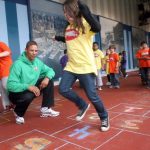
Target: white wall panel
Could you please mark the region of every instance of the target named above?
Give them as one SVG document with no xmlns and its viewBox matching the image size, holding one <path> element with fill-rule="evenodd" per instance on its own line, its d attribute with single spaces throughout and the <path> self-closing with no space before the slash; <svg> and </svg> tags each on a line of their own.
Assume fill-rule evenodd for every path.
<svg viewBox="0 0 150 150">
<path fill-rule="evenodd" d="M 19 4 L 16 4 L 17 13 L 18 27 L 19 36 L 20 48 L 21 52 L 24 51 L 26 43 L 29 41 L 29 26 L 28 19 L 27 10 L 27 6 Z"/>
<path fill-rule="evenodd" d="M 4 1 L 0 1 L 0 17 L 1 15 L 0 20 L 0 41 L 1 41 L 5 42 L 8 46 L 8 36 L 7 27 L 6 16 L 5 9 L 5 5 Z"/>
</svg>

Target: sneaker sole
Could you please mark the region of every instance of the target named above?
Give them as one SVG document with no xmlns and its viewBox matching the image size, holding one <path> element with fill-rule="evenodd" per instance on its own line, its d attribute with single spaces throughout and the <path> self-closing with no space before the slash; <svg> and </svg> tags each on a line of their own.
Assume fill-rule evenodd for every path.
<svg viewBox="0 0 150 150">
<path fill-rule="evenodd" d="M 55 115 L 49 114 L 41 114 L 40 117 L 56 117 L 60 115 L 60 114 Z"/>
<path fill-rule="evenodd" d="M 24 122 L 20 123 L 22 122 L 16 122 L 16 124 L 20 125 L 24 124 Z"/>
<path fill-rule="evenodd" d="M 107 128 L 105 127 L 101 127 L 101 131 L 104 132 L 108 131 L 110 128 L 110 124 Z"/>
<path fill-rule="evenodd" d="M 90 107 L 90 104 L 88 104 L 88 106 L 82 116 L 78 118 L 78 116 L 76 117 L 76 121 L 81 121 L 84 117 L 86 113 Z"/>
</svg>

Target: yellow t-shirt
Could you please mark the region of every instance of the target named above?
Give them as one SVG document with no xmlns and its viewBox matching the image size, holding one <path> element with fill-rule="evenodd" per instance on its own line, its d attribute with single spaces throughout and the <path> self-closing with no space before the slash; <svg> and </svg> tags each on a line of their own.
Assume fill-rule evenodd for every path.
<svg viewBox="0 0 150 150">
<path fill-rule="evenodd" d="M 109 74 L 109 55 L 108 55 L 104 57 L 103 61 L 105 65 L 106 73 L 107 74 Z"/>
<path fill-rule="evenodd" d="M 71 26 L 69 25 L 66 30 L 65 34 L 66 44 L 67 46 L 68 62 L 64 70 L 72 72 L 78 74 L 82 74 L 93 73 L 97 74 L 96 64 L 95 63 L 92 46 L 93 41 L 92 38 L 95 33 L 91 31 L 90 30 L 91 27 L 90 26 L 86 21 L 87 20 L 83 19 L 83 24 L 85 28 L 85 33 L 82 33 L 82 31 L 77 29 L 71 28 Z"/>
<path fill-rule="evenodd" d="M 94 54 L 96 65 L 98 70 L 101 69 L 102 65 L 102 60 L 104 57 L 104 55 L 102 51 L 98 49 L 95 51 L 94 50 Z"/>
</svg>

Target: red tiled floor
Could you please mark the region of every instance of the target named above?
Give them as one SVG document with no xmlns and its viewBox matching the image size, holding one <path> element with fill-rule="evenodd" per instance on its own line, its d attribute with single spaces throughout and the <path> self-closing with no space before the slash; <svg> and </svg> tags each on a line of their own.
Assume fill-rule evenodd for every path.
<svg viewBox="0 0 150 150">
<path fill-rule="evenodd" d="M 4 124 L 10 121 L 9 119 L 2 117 L 0 117 L 0 125 Z"/>
<path fill-rule="evenodd" d="M 68 143 L 70 144 L 66 144 L 60 147 L 59 146 L 59 150 L 86 150 L 84 149 L 88 150 L 87 149 L 82 147 L 79 145 L 72 144 Z"/>
<path fill-rule="evenodd" d="M 120 133 L 120 134 L 103 145 L 102 145 L 98 148 L 96 149 L 99 150 L 149 150 L 150 148 L 150 136 L 147 136 L 139 134 L 127 132 L 124 132 Z"/>
<path fill-rule="evenodd" d="M 80 145 L 85 148 L 88 148 L 93 149 L 97 147 L 101 144 L 109 139 L 113 136 L 114 136 L 120 132 L 120 130 L 116 129 L 112 129 L 108 132 L 104 133 L 100 132 L 100 127 L 101 126 L 88 124 L 80 123 L 72 127 L 55 134 L 53 134 L 53 136 L 58 137 L 65 140 L 75 144 Z"/>
<path fill-rule="evenodd" d="M 111 126 L 118 128 L 123 128 L 121 129 L 133 131 L 138 133 L 147 134 L 145 135 L 150 135 L 150 118 L 140 116 L 136 116 L 124 114 L 121 115 L 111 120 Z"/>
<path fill-rule="evenodd" d="M 150 127 L 150 91 L 141 85 L 139 76 L 135 73 L 131 73 L 128 79 L 121 79 L 121 88 L 117 90 L 118 89 L 110 89 L 106 86 L 104 86 L 102 91 L 98 91 L 98 93 L 102 99 L 105 106 L 108 110 L 110 118 L 111 128 L 109 131 L 104 133 L 100 131 L 100 121 L 97 115 L 93 106 L 91 105 L 90 109 L 80 123 L 75 120 L 75 115 L 77 114 L 78 110 L 75 105 L 58 94 L 58 87 L 55 87 L 55 106 L 53 110 L 60 111 L 60 116 L 55 118 L 50 117 L 48 118 L 40 118 L 40 109 L 41 101 L 42 97 L 36 98 L 30 106 L 25 116 L 25 125 L 19 125 L 15 124 L 15 119 L 12 111 L 6 113 L 0 114 L 0 150 L 29 150 L 29 149 L 36 150 L 41 150 L 41 145 L 43 150 L 51 150 L 55 149 L 66 150 L 81 150 L 88 149 L 92 150 L 96 149 L 101 150 L 150 150 Z M 85 94 L 77 83 L 73 88 L 83 99 L 88 100 Z M 138 107 L 138 109 L 131 109 L 131 106 Z M 79 134 L 74 135 L 72 134 L 78 131 L 80 131 Z M 2 110 L 1 104 L 0 106 L 0 110 Z M 31 148 L 31 143 L 34 149 Z M 106 82 L 104 78 L 104 84 Z M 86 137 L 82 136 L 86 134 Z M 21 148 L 26 147 L 26 149 Z"/>
<path fill-rule="evenodd" d="M 143 99 L 136 102 L 133 102 L 138 105 L 142 105 L 148 107 L 150 107 L 150 98 L 148 96 L 145 100 L 143 97 Z M 149 94 L 148 93 L 148 95 L 149 95 Z"/>
<path fill-rule="evenodd" d="M 143 116 L 148 117 L 150 118 L 150 111 L 148 112 Z"/>
<path fill-rule="evenodd" d="M 0 148 L 4 150 L 6 149 L 11 150 L 9 149 L 14 150 L 31 150 L 29 149 L 35 150 L 42 149 L 47 150 L 54 149 L 65 144 L 65 142 L 61 140 L 55 138 L 42 133 L 37 131 L 30 131 L 32 132 L 28 132 L 13 138 L 7 140 L 2 143 L 0 143 Z"/>
<path fill-rule="evenodd" d="M 95 123 L 100 125 L 100 117 L 99 119 L 98 115 L 94 109 L 90 109 L 90 111 L 89 109 L 86 115 L 83 119 L 82 121 L 90 123 Z M 119 115 L 120 113 L 109 112 L 109 118 L 111 119 Z M 67 117 L 72 119 L 75 120 L 75 115 L 69 117 Z"/>
<path fill-rule="evenodd" d="M 138 115 L 142 115 L 148 112 L 150 108 L 149 107 L 136 105 L 134 104 L 135 105 L 131 104 L 121 104 L 111 109 L 109 109 L 109 111 L 123 113 L 131 114 Z"/>
</svg>

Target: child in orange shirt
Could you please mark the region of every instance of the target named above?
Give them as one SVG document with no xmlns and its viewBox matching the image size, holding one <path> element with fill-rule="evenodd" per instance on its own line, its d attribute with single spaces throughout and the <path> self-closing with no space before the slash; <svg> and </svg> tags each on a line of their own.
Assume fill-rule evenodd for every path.
<svg viewBox="0 0 150 150">
<path fill-rule="evenodd" d="M 8 98 L 6 87 L 8 77 L 10 68 L 11 64 L 12 66 L 11 52 L 10 48 L 3 42 L 0 42 L 0 88 L 2 96 L 2 103 L 4 110 L 9 110 L 12 106 Z"/>
<path fill-rule="evenodd" d="M 110 88 L 118 88 L 116 89 L 120 88 L 119 75 L 119 55 L 115 52 L 116 48 L 116 47 L 115 45 L 111 45 L 109 48 L 110 52 L 109 57 L 109 67 L 110 79 L 111 83 Z"/>
<path fill-rule="evenodd" d="M 147 85 L 147 89 L 148 87 L 150 90 L 150 49 L 147 44 L 146 42 L 141 42 L 141 49 L 137 51 L 136 56 L 136 57 L 139 61 L 139 65 L 141 74 L 141 78 L 143 85 Z"/>
</svg>

